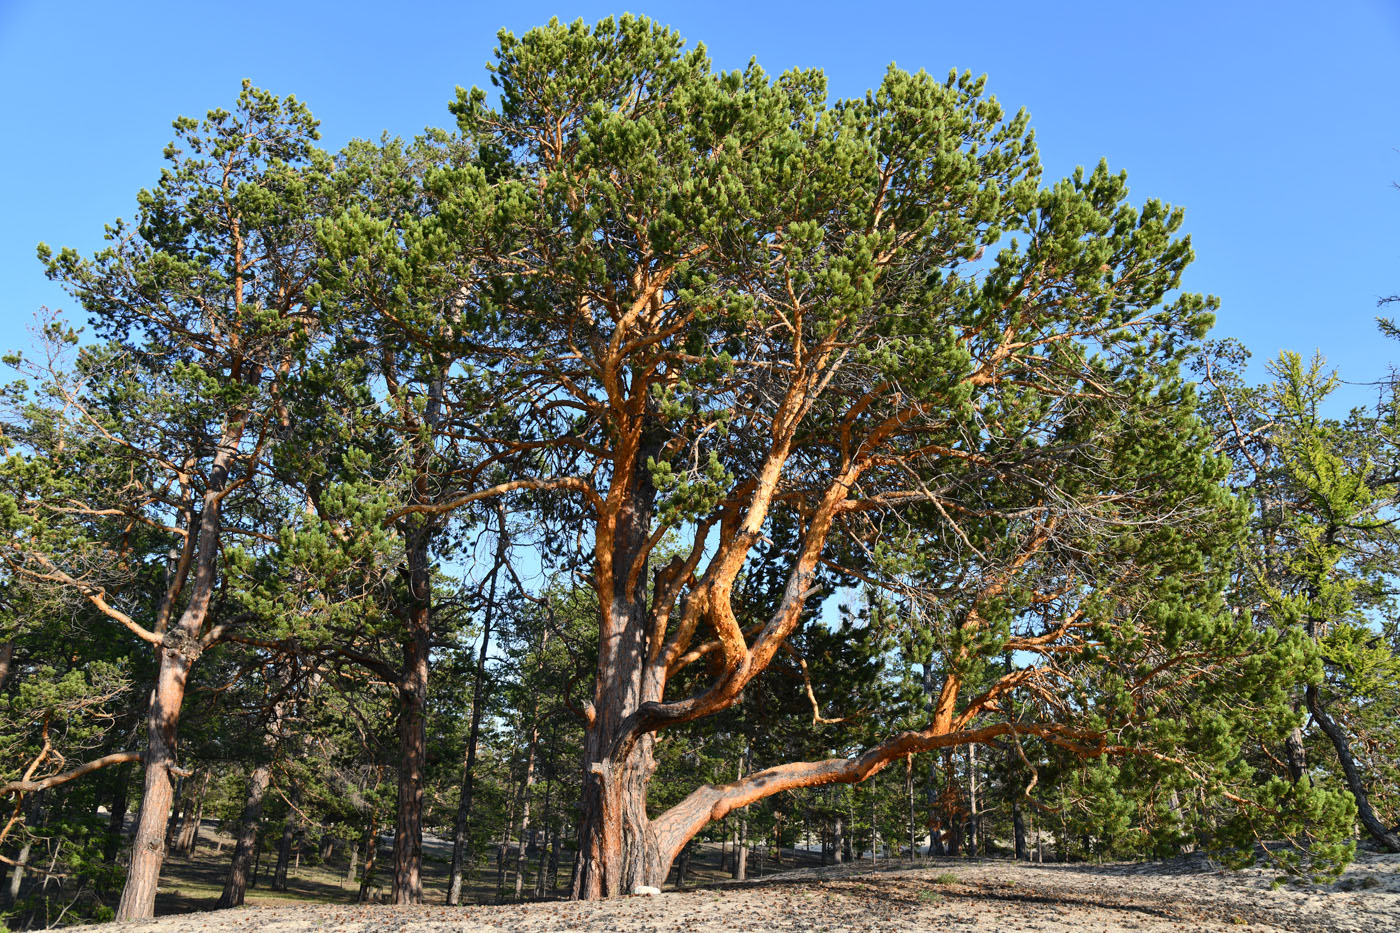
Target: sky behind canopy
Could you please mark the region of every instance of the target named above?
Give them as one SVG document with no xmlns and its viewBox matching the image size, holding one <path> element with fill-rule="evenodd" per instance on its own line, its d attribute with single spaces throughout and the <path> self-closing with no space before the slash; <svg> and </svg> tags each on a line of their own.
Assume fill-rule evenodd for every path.
<svg viewBox="0 0 1400 933">
<path fill-rule="evenodd" d="M 157 180 L 172 119 L 232 104 L 244 76 L 277 94 L 295 94 L 311 106 L 331 150 L 353 137 L 411 136 L 426 126 L 451 126 L 446 107 L 457 85 L 490 87 L 486 71 L 500 27 L 521 33 L 554 17 L 592 21 L 629 9 L 676 27 L 691 43 L 704 42 L 718 69 L 742 68 L 752 56 L 772 75 L 792 67 L 821 67 L 833 98 L 860 95 L 879 82 L 888 64 L 944 76 L 951 67 L 989 75 L 988 87 L 1010 111 L 1027 108 L 1040 145 L 1048 182 L 1105 157 L 1113 170 L 1127 169 L 1134 203 L 1155 197 L 1182 206 L 1198 257 L 1184 279 L 1187 289 L 1219 295 L 1223 303 L 1214 335 L 1241 338 L 1260 362 L 1284 349 L 1321 350 L 1349 381 L 1374 380 L 1400 355 L 1400 345 L 1377 336 L 1377 298 L 1400 291 L 1400 69 L 1400 0 L 1139 3 L 1087 2 L 761 3 L 451 3 L 77 2 L 0 0 L 0 194 L 0 349 L 27 346 L 34 313 L 42 304 L 82 312 L 43 276 L 34 248 L 40 241 L 90 252 L 100 246 L 104 223 L 132 215 L 137 191 Z"/>
</svg>

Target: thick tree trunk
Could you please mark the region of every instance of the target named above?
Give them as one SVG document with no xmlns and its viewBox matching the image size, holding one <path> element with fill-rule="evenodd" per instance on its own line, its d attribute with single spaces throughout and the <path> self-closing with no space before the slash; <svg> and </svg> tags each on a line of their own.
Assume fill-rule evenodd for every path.
<svg viewBox="0 0 1400 933">
<path fill-rule="evenodd" d="M 483 616 L 483 628 L 473 680 L 472 709 L 462 782 L 454 828 L 453 849 L 449 872 L 449 882 L 446 902 L 450 907 L 460 904 L 464 869 L 471 860 L 469 827 L 475 787 L 475 770 L 481 722 L 484 708 L 484 673 L 492 630 L 495 609 L 498 577 L 505 560 L 508 543 L 504 506 L 500 504 L 497 511 L 499 525 L 496 552 L 488 588 L 488 594 Z"/>
<path fill-rule="evenodd" d="M 1389 852 L 1400 853 L 1400 833 L 1386 827 L 1376 814 L 1370 802 L 1363 778 L 1351 752 L 1349 739 L 1342 727 L 1331 716 L 1322 704 L 1319 688 L 1315 685 L 1308 685 L 1305 695 L 1309 711 L 1332 743 L 1344 773 L 1346 783 L 1356 801 L 1359 821 L 1372 838 Z"/>
<path fill-rule="evenodd" d="M 584 777 L 582 870 L 579 895 L 586 900 L 629 894 L 642 885 L 660 887 L 669 871 L 671 859 L 686 838 L 660 839 L 651 827 L 646 810 L 646 789 L 656 765 L 652 756 L 653 736 L 645 735 L 637 740 L 628 756 L 610 761 L 604 750 L 613 743 L 604 740 L 605 732 L 595 727 L 589 731 L 587 742 L 589 760 L 594 763 Z"/>
<path fill-rule="evenodd" d="M 182 627 L 170 630 L 165 643 L 158 649 L 159 665 L 156 683 L 151 699 L 147 723 L 147 746 L 143 756 L 145 772 L 143 794 L 132 844 L 127 879 L 116 914 L 118 920 L 150 919 L 153 915 L 158 880 L 165 856 L 165 838 L 174 790 L 171 778 L 175 768 L 179 718 L 190 668 L 198 652 L 190 637 L 184 642 L 169 637 L 187 631 Z"/>
</svg>

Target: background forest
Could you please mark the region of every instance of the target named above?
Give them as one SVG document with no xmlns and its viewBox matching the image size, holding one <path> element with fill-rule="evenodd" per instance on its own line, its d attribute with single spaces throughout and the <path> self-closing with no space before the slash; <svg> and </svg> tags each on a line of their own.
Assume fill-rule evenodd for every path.
<svg viewBox="0 0 1400 933">
<path fill-rule="evenodd" d="M 1400 852 L 1400 627 L 1395 620 L 1400 417 L 1394 373 L 1345 373 L 1367 400 L 1347 410 L 1326 360 L 1285 352 L 1251 380 L 1244 346 L 1208 337 L 1217 302 L 1179 287 L 1192 252 L 1179 208 L 1136 197 L 1107 165 L 1046 179 L 1025 113 L 1006 113 L 979 77 L 890 71 L 866 97 L 830 101 L 821 72 L 716 71 L 702 49 L 644 18 L 501 33 L 488 93 L 458 89 L 452 128 L 324 150 L 307 106 L 246 84 L 229 109 L 177 120 L 160 175 L 95 255 L 39 246 L 40 260 L 82 311 L 41 313 L 35 343 L 9 354 L 0 444 L 0 918 L 14 929 L 153 913 L 168 864 L 217 845 L 220 868 L 196 906 L 238 906 L 254 886 L 284 892 L 313 869 L 329 897 L 414 902 L 609 896 L 688 880 L 694 859 L 738 878 L 791 865 L 902 857 L 1161 858 L 1194 851 L 1321 876 L 1340 870 L 1359 844 Z"/>
</svg>

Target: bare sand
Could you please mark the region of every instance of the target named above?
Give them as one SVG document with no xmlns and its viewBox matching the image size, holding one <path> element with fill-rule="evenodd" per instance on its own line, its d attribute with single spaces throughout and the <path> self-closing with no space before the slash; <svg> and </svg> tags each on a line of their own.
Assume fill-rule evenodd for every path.
<svg viewBox="0 0 1400 933">
<path fill-rule="evenodd" d="M 515 931 L 522 933 L 719 933 L 915 931 L 1017 931 L 1021 933 L 1097 933 L 1104 931 L 1295 931 L 1299 933 L 1376 933 L 1400 930 L 1400 856 L 1362 854 L 1338 882 L 1326 885 L 1291 883 L 1274 886 L 1275 873 L 1263 868 L 1227 872 L 1198 857 L 1147 864 L 1069 865 L 957 860 L 800 870 L 750 883 L 727 883 L 699 889 L 586 903 L 553 902 L 453 908 L 327 905 L 269 906 L 177 915 L 106 928 L 121 933 L 447 933 Z"/>
</svg>

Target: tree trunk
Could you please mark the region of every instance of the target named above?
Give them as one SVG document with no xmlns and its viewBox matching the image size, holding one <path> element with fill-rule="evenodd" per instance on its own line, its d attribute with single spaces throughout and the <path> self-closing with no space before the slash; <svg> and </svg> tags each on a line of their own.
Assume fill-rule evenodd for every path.
<svg viewBox="0 0 1400 933">
<path fill-rule="evenodd" d="M 505 873 L 505 865 L 511 834 L 515 824 L 516 810 L 519 799 L 513 780 L 509 789 L 509 807 L 507 813 L 507 817 L 498 842 L 496 854 L 496 866 L 497 870 L 495 887 L 497 902 L 501 900 L 504 887 Z"/>
<path fill-rule="evenodd" d="M 184 820 L 187 819 L 190 811 L 186 776 L 177 776 L 173 791 L 173 801 L 170 816 L 167 822 L 164 843 L 167 851 L 178 851 L 175 842 L 182 829 Z"/>
<path fill-rule="evenodd" d="M 967 753 L 969 784 L 969 800 L 970 806 L 968 836 L 968 851 L 970 856 L 975 857 L 980 854 L 981 849 L 979 836 L 980 822 L 977 794 L 977 774 L 976 745 L 967 745 Z"/>
<path fill-rule="evenodd" d="M 561 828 L 556 819 L 551 838 L 549 860 L 549 880 L 546 892 L 551 896 L 555 894 L 558 884 Z"/>
<path fill-rule="evenodd" d="M 844 816 L 838 811 L 833 819 L 833 840 L 832 844 L 833 854 L 833 862 L 838 865 L 843 864 L 845 840 L 844 827 Z"/>
<path fill-rule="evenodd" d="M 1359 820 L 1372 838 L 1389 852 L 1400 853 L 1400 834 L 1386 827 L 1376 815 L 1370 803 L 1362 776 L 1351 752 L 1349 740 L 1344 730 L 1330 715 L 1322 704 L 1318 687 L 1314 685 L 1308 685 L 1305 695 L 1309 711 L 1332 743 L 1342 767 L 1347 785 L 1356 801 Z"/>
<path fill-rule="evenodd" d="M 249 778 L 245 804 L 240 819 L 238 836 L 233 852 L 228 876 L 221 896 L 216 906 L 220 908 L 231 908 L 243 905 L 257 846 L 257 837 L 265 795 L 271 780 L 271 766 L 263 764 L 256 767 Z"/>
<path fill-rule="evenodd" d="M 557 721 L 551 724 L 551 736 L 545 762 L 546 780 L 544 808 L 541 821 L 545 833 L 543 843 L 539 853 L 535 891 L 536 898 L 544 898 L 546 885 L 546 855 L 557 843 L 558 829 L 552 818 L 552 793 L 555 764 L 555 753 L 557 737 Z"/>
<path fill-rule="evenodd" d="M 400 755 L 394 851 L 393 904 L 417 904 L 422 902 L 422 814 L 426 757 L 426 707 L 429 675 L 431 579 L 426 531 L 421 531 L 417 542 L 407 549 L 413 599 L 409 615 L 409 632 L 404 644 L 404 664 L 400 691 L 399 735 Z"/>
<path fill-rule="evenodd" d="M 128 763 L 117 767 L 109 811 L 107 834 L 103 849 L 104 860 L 110 864 L 116 864 L 117 858 L 124 842 L 124 831 L 129 799 L 129 789 L 132 766 Z"/>
<path fill-rule="evenodd" d="M 287 891 L 288 870 L 290 864 L 292 847 L 297 831 L 298 815 L 296 807 L 300 800 L 300 791 L 298 785 L 293 785 L 289 792 L 289 809 L 284 824 L 271 889 L 277 891 Z"/>
<path fill-rule="evenodd" d="M 201 639 L 219 569 L 222 502 L 230 468 L 235 458 L 248 413 L 236 411 L 225 419 L 217 452 L 212 460 L 197 522 L 196 556 L 192 559 L 194 578 L 187 603 L 176 624 L 161 633 L 162 642 L 156 649 L 158 667 L 147 716 L 147 746 L 143 755 L 145 779 L 126 883 L 114 918 L 118 920 L 136 920 L 152 918 L 158 881 L 165 854 L 164 835 L 172 801 L 171 777 L 177 770 L 178 727 L 189 671 L 204 647 Z M 168 611 L 184 582 L 177 572 L 176 581 L 168 587 L 161 613 Z"/>
<path fill-rule="evenodd" d="M 348 856 L 348 861 L 347 870 L 344 879 L 344 883 L 353 883 L 356 878 L 356 870 L 359 853 L 359 847 L 352 842 L 346 845 Z"/>
<path fill-rule="evenodd" d="M 377 821 L 372 816 L 368 829 L 366 841 L 366 853 L 364 869 L 356 902 L 363 903 L 367 901 L 369 888 L 376 862 L 379 845 Z"/>
<path fill-rule="evenodd" d="M 1025 823 L 1021 806 L 1019 799 L 1014 799 L 1012 806 L 1013 834 L 1014 838 L 1014 858 L 1019 861 L 1025 861 L 1029 859 L 1027 848 Z"/>
<path fill-rule="evenodd" d="M 488 595 L 484 613 L 482 637 L 474 673 L 471 716 L 462 783 L 454 828 L 453 847 L 446 902 L 450 907 L 460 904 L 464 868 L 471 860 L 469 828 L 475 783 L 475 767 L 484 703 L 484 672 L 492 629 L 499 572 L 504 563 L 508 545 L 504 504 L 498 503 L 497 514 L 499 522 L 496 553 L 488 587 Z"/>
<path fill-rule="evenodd" d="M 14 861 L 9 881 L 8 899 L 7 903 L 12 905 L 18 902 L 32 849 L 32 841 L 27 838 Z"/>
<path fill-rule="evenodd" d="M 1287 770 L 1291 781 L 1295 783 L 1300 779 L 1306 771 L 1306 759 L 1302 728 L 1296 726 L 1285 739 L 1285 749 Z"/>
<path fill-rule="evenodd" d="M 202 816 L 202 809 L 209 779 L 209 773 L 206 769 L 198 784 L 194 787 L 191 799 L 187 802 L 185 814 L 175 841 L 175 851 L 187 857 L 192 856 L 197 845 Z"/>
<path fill-rule="evenodd" d="M 691 860 L 694 847 L 694 841 L 692 840 L 683 848 L 678 860 L 676 888 L 684 888 Z"/>
<path fill-rule="evenodd" d="M 913 760 L 911 756 L 906 759 L 906 777 L 905 786 L 907 801 L 907 827 L 909 846 L 909 856 L 911 860 L 917 857 L 917 846 L 913 773 Z"/>
<path fill-rule="evenodd" d="M 165 856 L 165 836 L 174 793 L 171 777 L 175 770 L 179 719 L 190 667 L 198 652 L 197 643 L 190 637 L 183 643 L 176 637 L 186 631 L 183 625 L 167 633 L 166 642 L 158 649 L 159 665 L 156 684 L 152 692 L 147 723 L 147 746 L 142 758 L 145 770 L 142 801 L 138 813 L 126 882 L 116 914 L 118 921 L 152 918 L 158 881 Z"/>
<path fill-rule="evenodd" d="M 735 837 L 735 849 L 732 876 L 735 880 L 746 881 L 748 852 L 748 808 L 744 807 L 740 812 Z M 742 779 L 750 768 L 751 747 L 747 742 L 739 762 L 738 778 Z"/>
<path fill-rule="evenodd" d="M 524 869 L 526 864 L 526 837 L 530 829 L 531 800 L 535 774 L 536 749 L 538 742 L 538 726 L 537 722 L 538 700 L 537 698 L 531 716 L 532 724 L 528 749 L 526 771 L 521 791 L 521 815 L 519 831 L 517 835 L 518 845 L 515 863 L 515 900 L 520 900 L 523 892 Z"/>
</svg>

